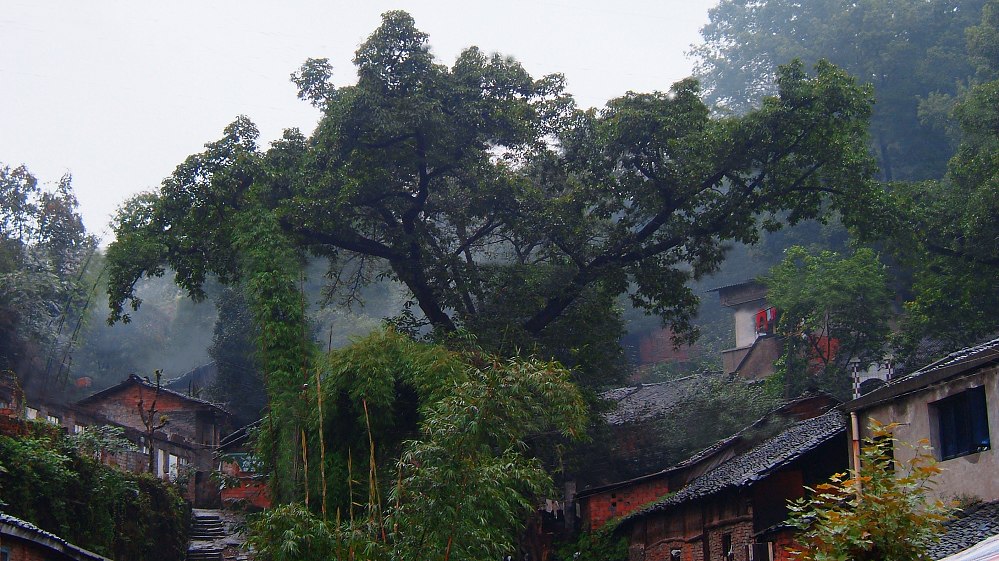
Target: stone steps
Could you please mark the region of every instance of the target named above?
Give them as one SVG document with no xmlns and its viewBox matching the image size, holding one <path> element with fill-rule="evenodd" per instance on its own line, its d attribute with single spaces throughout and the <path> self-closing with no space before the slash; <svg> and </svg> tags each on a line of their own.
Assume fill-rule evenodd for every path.
<svg viewBox="0 0 999 561">
<path fill-rule="evenodd" d="M 187 561 L 223 561 L 223 549 L 198 549 L 196 550 L 188 550 L 186 558 Z"/>
<path fill-rule="evenodd" d="M 191 542 L 186 557 L 186 561 L 223 561 L 223 549 L 211 543 L 207 543 L 226 537 L 226 532 L 221 518 L 217 515 L 202 512 L 194 513 L 190 535 Z"/>
</svg>

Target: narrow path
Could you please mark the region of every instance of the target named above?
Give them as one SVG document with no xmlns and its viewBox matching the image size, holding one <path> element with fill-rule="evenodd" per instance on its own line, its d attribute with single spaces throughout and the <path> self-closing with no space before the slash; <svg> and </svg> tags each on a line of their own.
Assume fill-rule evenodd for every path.
<svg viewBox="0 0 999 561">
<path fill-rule="evenodd" d="M 211 509 L 194 509 L 189 547 L 186 557 L 187 561 L 243 561 L 248 559 L 247 553 L 243 546 L 245 542 L 245 538 L 242 533 L 243 521 L 241 516 L 227 511 Z"/>
</svg>

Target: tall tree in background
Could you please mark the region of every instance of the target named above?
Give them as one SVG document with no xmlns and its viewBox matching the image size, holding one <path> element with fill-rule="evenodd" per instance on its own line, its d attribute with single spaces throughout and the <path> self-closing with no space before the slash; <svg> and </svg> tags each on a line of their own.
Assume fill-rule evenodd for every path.
<svg viewBox="0 0 999 561">
<path fill-rule="evenodd" d="M 933 118 L 947 113 L 938 106 L 975 76 L 975 66 L 965 53 L 965 30 L 978 21 L 985 0 L 819 0 L 804 2 L 781 0 L 723 0 L 709 12 L 710 22 L 701 30 L 704 42 L 691 51 L 699 59 L 695 74 L 703 81 L 708 99 L 738 112 L 746 111 L 761 95 L 773 93 L 773 79 L 779 66 L 797 57 L 809 63 L 825 58 L 874 87 L 876 103 L 871 122 L 872 142 L 885 180 L 939 179 L 954 148 L 946 127 L 922 123 L 920 104 L 924 102 L 922 117 Z"/>
<path fill-rule="evenodd" d="M 969 55 L 978 66 L 978 77 L 989 80 L 973 86 L 959 98 L 953 114 L 962 131 L 961 144 L 949 163 L 947 175 L 940 181 L 893 184 L 885 194 L 884 205 L 894 219 L 867 224 L 863 230 L 870 239 L 886 238 L 894 255 L 913 270 L 913 299 L 907 303 L 902 348 L 917 364 L 940 351 L 972 344 L 999 331 L 999 291 L 995 282 L 999 269 L 999 165 L 999 63 L 999 2 L 990 0 L 984 8 L 980 24 L 968 30 Z"/>
<path fill-rule="evenodd" d="M 425 36 L 404 12 L 388 12 L 381 25 L 357 51 L 358 85 L 334 88 L 326 61 L 310 60 L 295 77 L 303 95 L 325 110 L 323 119 L 310 139 L 293 130 L 264 153 L 256 148 L 256 128 L 242 117 L 227 128 L 225 137 L 183 163 L 158 192 L 135 200 L 121 210 L 109 255 L 112 319 L 125 319 L 124 303 L 138 304 L 131 287 L 144 274 L 163 274 L 165 264 L 177 271 L 176 281 L 197 298 L 210 273 L 229 283 L 243 276 L 235 218 L 252 207 L 270 218 L 293 250 L 343 259 L 353 257 L 381 264 L 411 291 L 415 318 L 443 332 L 483 325 L 481 341 L 505 350 L 534 349 L 570 362 L 586 341 L 562 352 L 545 349 L 546 335 L 568 331 L 571 318 L 599 318 L 587 309 L 606 309 L 625 291 L 637 306 L 671 321 L 675 332 L 689 336 L 697 299 L 684 282 L 718 267 L 727 240 L 755 241 L 759 216 L 772 228 L 817 215 L 826 199 L 837 209 L 864 196 L 872 168 L 864 140 L 869 107 L 868 92 L 830 64 L 819 64 L 811 77 L 797 64 L 780 70 L 778 95 L 742 117 L 713 118 L 694 81 L 682 81 L 665 93 L 632 94 L 610 102 L 604 111 L 577 112 L 558 75 L 533 80 L 516 61 L 470 48 L 449 69 L 432 59 Z M 594 328 L 587 335 L 599 341 L 609 330 Z"/>
<path fill-rule="evenodd" d="M 10 369 L 18 374 L 30 392 L 46 390 L 49 382 L 66 381 L 69 347 L 87 306 L 84 271 L 96 243 L 86 232 L 79 214 L 69 175 L 65 175 L 51 190 L 42 188 L 35 177 L 23 166 L 15 168 L 0 165 L 0 369 Z"/>
<path fill-rule="evenodd" d="M 217 301 L 218 318 L 215 324 L 212 343 L 207 352 L 217 367 L 217 377 L 207 389 L 209 397 L 219 402 L 224 402 L 233 414 L 237 425 L 242 426 L 259 419 L 266 405 L 266 393 L 259 367 L 259 361 L 255 359 L 254 344 L 258 334 L 246 297 L 239 288 L 228 287 L 223 289 Z"/>
</svg>

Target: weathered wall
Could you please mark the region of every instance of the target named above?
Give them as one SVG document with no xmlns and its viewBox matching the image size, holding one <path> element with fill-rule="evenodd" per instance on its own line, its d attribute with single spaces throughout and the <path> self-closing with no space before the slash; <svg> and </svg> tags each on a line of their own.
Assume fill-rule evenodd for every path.
<svg viewBox="0 0 999 561">
<path fill-rule="evenodd" d="M 581 515 L 583 519 L 584 528 L 588 530 L 596 530 L 603 526 L 611 518 L 624 516 L 651 502 L 664 496 L 669 492 L 668 479 L 664 476 L 633 483 L 620 487 L 591 495 L 578 499 L 581 506 Z"/>
<path fill-rule="evenodd" d="M 163 434 L 183 438 L 194 444 L 210 445 L 217 443 L 217 434 L 210 415 L 193 408 L 190 403 L 173 394 L 162 392 L 157 397 L 155 390 L 132 385 L 104 399 L 86 404 L 85 408 L 94 414 L 108 419 L 118 424 L 144 432 L 145 430 L 139 410 L 139 401 L 143 401 L 143 409 L 148 412 L 154 399 L 156 400 L 157 420 L 161 416 L 167 416 L 168 424 L 159 431 Z"/>
<path fill-rule="evenodd" d="M 930 492 L 938 498 L 948 499 L 958 496 L 978 497 L 986 501 L 999 500 L 999 479 L 993 475 L 999 472 L 999 457 L 995 449 L 999 441 L 999 367 L 991 366 L 970 374 L 923 389 L 909 395 L 896 398 L 888 403 L 876 405 L 857 412 L 862 435 L 868 435 L 867 424 L 869 417 L 884 423 L 896 422 L 900 424 L 893 434 L 901 441 L 914 443 L 927 438 L 932 445 L 938 445 L 938 435 L 931 418 L 929 404 L 974 387 L 984 386 L 988 413 L 988 422 L 992 449 L 942 461 L 938 464 L 944 471 L 935 478 L 936 485 Z M 913 456 L 913 450 L 904 446 L 895 446 L 895 457 L 900 468 Z"/>
</svg>

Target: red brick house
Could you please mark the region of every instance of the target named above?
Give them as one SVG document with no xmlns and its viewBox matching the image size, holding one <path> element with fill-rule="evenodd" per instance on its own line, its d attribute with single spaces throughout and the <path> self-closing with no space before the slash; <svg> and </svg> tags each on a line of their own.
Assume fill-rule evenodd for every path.
<svg viewBox="0 0 999 561">
<path fill-rule="evenodd" d="M 847 469 L 848 451 L 845 444 L 846 422 L 842 412 L 834 410 L 819 416 L 798 422 L 776 435 L 704 472 L 666 498 L 624 518 L 617 530 L 629 538 L 629 561 L 766 561 L 786 558 L 786 547 L 793 533 L 783 525 L 787 515 L 786 501 L 804 496 L 804 487 L 826 480 L 832 473 Z"/>
<path fill-rule="evenodd" d="M 46 532 L 23 520 L 0 512 L 0 561 L 111 561 L 104 557 L 74 545 L 53 534 Z"/>
<path fill-rule="evenodd" d="M 161 387 L 147 379 L 132 375 L 121 383 L 94 394 L 78 402 L 75 408 L 95 422 L 111 424 L 125 427 L 129 438 L 138 444 L 144 457 L 148 457 L 148 450 L 152 448 L 156 475 L 163 477 L 175 475 L 181 466 L 189 466 L 197 471 L 211 471 L 214 463 L 214 452 L 220 441 L 220 435 L 229 417 L 229 413 L 216 404 Z M 166 423 L 154 432 L 150 442 L 140 409 L 148 415 L 155 402 L 155 410 L 153 423 Z M 137 471 L 143 471 L 141 464 L 122 466 Z"/>
</svg>

